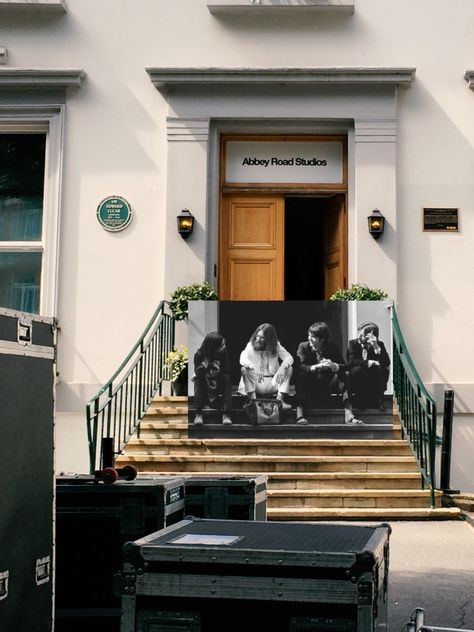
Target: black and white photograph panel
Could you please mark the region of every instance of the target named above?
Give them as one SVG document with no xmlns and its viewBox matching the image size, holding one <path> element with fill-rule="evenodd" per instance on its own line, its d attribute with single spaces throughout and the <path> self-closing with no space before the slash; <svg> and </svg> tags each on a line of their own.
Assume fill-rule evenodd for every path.
<svg viewBox="0 0 474 632">
<path fill-rule="evenodd" d="M 189 437 L 304 437 L 381 437 L 380 432 L 391 430 L 392 416 L 390 303 L 377 301 L 361 302 L 325 301 L 198 301 L 189 303 L 188 335 L 189 357 Z"/>
</svg>

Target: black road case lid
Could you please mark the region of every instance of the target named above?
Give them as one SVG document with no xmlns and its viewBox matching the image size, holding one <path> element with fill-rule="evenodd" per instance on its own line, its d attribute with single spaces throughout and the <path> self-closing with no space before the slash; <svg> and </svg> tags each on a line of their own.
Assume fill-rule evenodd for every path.
<svg viewBox="0 0 474 632">
<path fill-rule="evenodd" d="M 357 564 L 369 569 L 383 556 L 384 547 L 388 540 L 391 528 L 387 523 L 373 526 L 362 526 L 350 524 L 282 522 L 251 522 L 236 520 L 210 520 L 191 517 L 174 525 L 133 542 L 125 544 L 123 550 L 125 560 L 138 568 L 145 562 L 165 561 L 170 562 L 199 562 L 294 566 L 321 566 L 337 568 L 350 567 Z"/>
<path fill-rule="evenodd" d="M 161 476 L 141 478 L 140 476 L 131 481 L 119 480 L 112 484 L 108 485 L 91 475 L 77 474 L 70 474 L 56 476 L 56 487 L 57 493 L 76 493 L 81 494 L 85 491 L 98 494 L 118 494 L 122 495 L 124 492 L 137 493 L 143 491 L 148 491 L 154 488 L 158 489 L 161 488 L 165 491 L 178 487 L 184 487 L 184 478 L 180 477 L 165 476 Z"/>
</svg>

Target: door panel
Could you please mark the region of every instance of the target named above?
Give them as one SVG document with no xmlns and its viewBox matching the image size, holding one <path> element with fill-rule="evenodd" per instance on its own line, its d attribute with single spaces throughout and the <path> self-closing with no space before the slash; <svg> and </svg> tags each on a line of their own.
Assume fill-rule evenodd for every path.
<svg viewBox="0 0 474 632">
<path fill-rule="evenodd" d="M 276 229 L 275 222 L 276 218 L 272 208 L 268 208 L 266 205 L 256 206 L 249 204 L 233 204 L 231 206 L 229 219 L 230 223 L 229 230 L 229 239 L 231 248 L 275 248 L 275 241 Z"/>
<path fill-rule="evenodd" d="M 219 295 L 222 300 L 283 300 L 284 294 L 284 196 L 240 195 L 224 195 L 222 199 L 220 225 L 220 258 Z"/>
<path fill-rule="evenodd" d="M 236 258 L 230 260 L 230 285 L 233 291 L 232 300 L 273 300 L 272 291 L 274 285 L 275 273 L 275 261 L 272 259 L 264 258 L 258 259 L 254 256 L 252 259 Z"/>
<path fill-rule="evenodd" d="M 328 206 L 325 213 L 324 242 L 324 259 L 323 263 L 324 271 L 324 297 L 327 301 L 333 293 L 340 287 L 345 287 L 346 283 L 346 220 L 345 195 L 338 195 L 328 199 Z"/>
</svg>

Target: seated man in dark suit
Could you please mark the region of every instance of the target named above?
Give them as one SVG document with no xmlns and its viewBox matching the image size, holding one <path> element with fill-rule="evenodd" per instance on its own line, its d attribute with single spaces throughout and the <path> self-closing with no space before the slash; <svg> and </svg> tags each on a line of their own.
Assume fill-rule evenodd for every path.
<svg viewBox="0 0 474 632">
<path fill-rule="evenodd" d="M 203 424 L 202 410 L 205 405 L 212 405 L 221 394 L 223 399 L 223 424 L 228 426 L 232 423 L 230 415 L 232 407 L 230 372 L 230 363 L 225 340 L 223 336 L 214 331 L 206 335 L 200 347 L 194 355 L 194 401 L 196 409 L 194 424 L 199 425 Z"/>
<path fill-rule="evenodd" d="M 343 357 L 336 344 L 329 339 L 330 335 L 327 323 L 323 322 L 316 322 L 308 328 L 308 340 L 299 344 L 297 352 L 297 374 L 296 383 L 297 411 L 297 424 L 302 425 L 308 423 L 304 416 L 304 406 L 308 401 L 321 400 L 328 400 L 331 394 L 341 394 L 345 409 L 345 424 L 357 424 L 364 423 L 354 418 L 346 388 L 346 367 Z"/>
<path fill-rule="evenodd" d="M 368 404 L 373 400 L 378 408 L 383 409 L 383 398 L 387 385 L 390 369 L 390 360 L 383 342 L 379 340 L 379 328 L 374 322 L 366 322 L 359 326 L 357 339 L 350 340 L 348 344 L 347 361 L 349 376 L 349 391 L 354 404 L 361 409 L 367 408 Z"/>
</svg>

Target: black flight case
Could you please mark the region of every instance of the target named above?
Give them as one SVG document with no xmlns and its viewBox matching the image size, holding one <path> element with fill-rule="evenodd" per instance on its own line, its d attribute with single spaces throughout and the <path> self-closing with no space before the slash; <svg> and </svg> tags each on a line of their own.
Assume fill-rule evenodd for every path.
<svg viewBox="0 0 474 632">
<path fill-rule="evenodd" d="M 54 490 L 53 451 L 55 360 L 56 326 L 54 319 L 0 308 L 0 451 L 1 473 L 0 516 L 0 628 L 3 632 L 50 632 L 52 628 L 53 607 L 52 592 L 53 529 L 53 494 Z"/>
<path fill-rule="evenodd" d="M 122 564 L 121 547 L 127 540 L 139 538 L 182 520 L 184 513 L 184 479 L 179 477 L 161 476 L 140 478 L 130 481 L 119 480 L 111 485 L 90 479 L 94 477 L 78 476 L 57 476 L 56 481 L 56 592 L 55 601 L 56 619 L 55 632 L 76 632 L 85 630 L 105 632 L 119 632 L 121 611 L 120 595 L 115 595 L 113 586 L 114 572 L 120 570 Z"/>
<path fill-rule="evenodd" d="M 186 515 L 197 517 L 213 519 L 266 520 L 267 496 L 267 485 L 268 477 L 264 475 L 252 476 L 212 476 L 191 476 L 185 478 L 185 509 Z"/>
<path fill-rule="evenodd" d="M 121 632 L 148 632 L 177 630 L 191 632 L 233 632 L 269 630 L 275 632 L 386 632 L 387 620 L 387 593 L 390 525 L 368 526 L 319 523 L 230 521 L 189 518 L 171 527 L 134 542 L 126 543 L 123 548 L 124 567 L 118 582 L 123 596 Z"/>
</svg>

